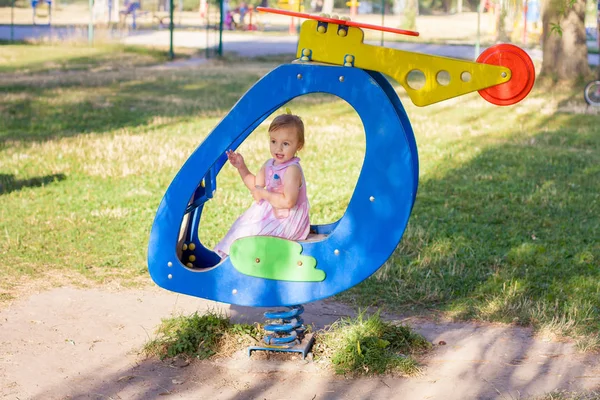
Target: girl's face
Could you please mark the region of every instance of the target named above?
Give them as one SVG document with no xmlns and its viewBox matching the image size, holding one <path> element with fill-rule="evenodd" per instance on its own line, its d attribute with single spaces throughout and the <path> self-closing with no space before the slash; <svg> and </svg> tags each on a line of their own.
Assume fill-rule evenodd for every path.
<svg viewBox="0 0 600 400">
<path fill-rule="evenodd" d="M 283 126 L 276 130 L 269 132 L 270 136 L 270 150 L 271 154 L 274 159 L 274 164 L 277 165 L 287 162 L 295 156 L 296 152 L 302 148 L 302 145 L 299 143 L 297 129 L 292 126 Z"/>
</svg>

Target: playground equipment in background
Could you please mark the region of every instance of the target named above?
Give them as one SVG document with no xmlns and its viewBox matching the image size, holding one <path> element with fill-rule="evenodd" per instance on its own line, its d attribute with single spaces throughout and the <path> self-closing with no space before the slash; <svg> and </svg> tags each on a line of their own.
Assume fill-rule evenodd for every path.
<svg viewBox="0 0 600 400">
<path fill-rule="evenodd" d="M 228 10 L 225 15 L 224 20 L 224 24 L 230 30 L 237 30 L 254 31 L 259 30 L 259 19 L 255 13 L 254 6 L 250 5 L 248 6 L 241 6 L 236 8 L 232 10 Z"/>
<path fill-rule="evenodd" d="M 346 6 L 350 7 L 350 17 L 353 18 L 356 16 L 358 7 L 360 6 L 360 2 L 356 0 L 351 0 L 346 2 Z"/>
<path fill-rule="evenodd" d="M 160 28 L 167 26 L 170 19 L 170 12 L 171 4 L 170 0 L 159 0 L 156 11 L 152 11 L 152 19 L 158 21 Z M 178 19 L 177 24 L 181 26 L 181 17 L 183 10 L 183 0 L 177 0 L 177 8 L 173 11 L 177 11 Z"/>
<path fill-rule="evenodd" d="M 520 40 L 523 45 L 527 44 L 528 41 L 536 43 L 540 39 L 542 32 L 541 7 L 540 0 L 524 0 L 521 14 L 516 15 L 513 28 L 513 33 L 511 36 L 514 42 Z"/>
<path fill-rule="evenodd" d="M 481 54 L 477 62 L 472 62 L 364 44 L 364 28 L 418 36 L 417 32 L 401 30 L 269 8 L 257 8 L 262 11 L 309 19 L 301 25 L 296 62 L 282 65 L 268 73 L 246 92 L 186 161 L 169 186 L 159 206 L 151 231 L 148 250 L 149 273 L 156 284 L 168 290 L 230 304 L 260 307 L 291 307 L 290 311 L 276 314 L 280 322 L 274 330 L 283 334 L 275 344 L 269 334 L 260 350 L 299 351 L 293 345 L 302 333 L 298 305 L 329 297 L 357 285 L 378 270 L 395 250 L 405 230 L 417 194 L 419 169 L 417 147 L 411 124 L 398 96 L 385 75 L 395 79 L 406 91 L 414 104 L 424 106 L 475 91 L 488 101 L 498 105 L 512 105 L 526 97 L 536 80 L 534 66 L 527 53 L 515 46 L 505 44 L 491 47 Z M 297 242 L 275 237 L 256 236 L 239 239 L 232 244 L 230 256 L 222 259 L 202 243 L 204 236 L 200 230 L 202 210 L 215 194 L 218 173 L 227 161 L 226 150 L 237 148 L 268 117 L 292 99 L 311 93 L 328 93 L 346 101 L 358 114 L 364 125 L 366 144 L 364 163 L 346 211 L 338 221 L 312 227 L 308 240 Z M 421 75 L 424 80 L 412 80 L 411 74 Z"/>
<path fill-rule="evenodd" d="M 598 2 L 597 15 L 596 40 L 598 51 L 598 79 L 594 81 L 588 83 L 584 89 L 584 98 L 589 105 L 593 106 L 600 107 L 600 1 Z"/>
<path fill-rule="evenodd" d="M 119 8 L 119 0 L 94 0 L 93 3 L 92 16 L 93 14 L 93 23 L 105 23 L 109 25 L 120 20 L 121 14 Z"/>
<path fill-rule="evenodd" d="M 525 0 L 524 3 L 523 15 L 524 19 L 523 30 L 523 44 L 526 44 L 527 40 L 528 30 L 540 35 L 542 30 L 541 11 L 541 4 L 540 0 Z"/>
<path fill-rule="evenodd" d="M 284 10 L 296 12 L 304 12 L 305 10 L 304 5 L 302 0 L 278 0 L 277 5 L 279 9 Z"/>
<path fill-rule="evenodd" d="M 124 2 L 124 9 L 120 11 L 120 15 L 122 15 L 124 20 L 124 24 L 126 24 L 127 18 L 130 15 L 132 19 L 131 27 L 133 30 L 137 29 L 137 18 L 143 15 L 148 14 L 148 11 L 141 11 L 141 3 L 136 0 L 129 0 Z"/>
<path fill-rule="evenodd" d="M 123 19 L 123 24 L 126 25 L 128 17 L 131 17 L 131 29 L 137 29 L 138 21 L 139 18 L 147 15 L 151 16 L 152 21 L 156 21 L 159 25 L 162 28 L 167 26 L 170 19 L 170 0 L 159 0 L 155 11 L 146 10 L 142 10 L 141 2 L 138 0 L 126 0 L 123 5 L 125 7 L 119 12 Z M 180 16 L 183 9 L 183 0 L 178 0 L 178 10 Z M 180 20 L 177 24 L 181 24 Z M 110 3 L 112 0 L 109 0 L 109 5 Z"/>
<path fill-rule="evenodd" d="M 30 4 L 32 8 L 32 17 L 33 25 L 40 25 L 37 20 L 37 19 L 45 17 L 48 21 L 46 23 L 41 25 L 46 25 L 51 26 L 52 6 L 52 0 L 31 0 Z M 45 3 L 47 4 L 47 14 L 43 15 L 38 13 L 38 7 Z"/>
<path fill-rule="evenodd" d="M 516 7 L 507 10 L 506 3 L 487 0 L 481 3 L 481 12 L 487 13 L 487 22 L 483 25 L 487 27 L 487 33 L 497 37 L 501 31 L 508 35 L 513 43 L 520 41 L 524 46 L 528 42 L 532 43 L 536 42 L 540 39 L 542 32 L 541 7 L 540 0 L 525 0 Z M 503 30 L 500 26 L 504 26 Z"/>
<path fill-rule="evenodd" d="M 278 9 L 284 10 L 292 12 L 305 12 L 303 0 L 278 0 L 277 3 Z M 289 22 L 288 33 L 291 34 L 296 34 L 296 27 L 297 23 L 293 15 Z M 262 7 L 258 7 L 259 9 Z"/>
</svg>

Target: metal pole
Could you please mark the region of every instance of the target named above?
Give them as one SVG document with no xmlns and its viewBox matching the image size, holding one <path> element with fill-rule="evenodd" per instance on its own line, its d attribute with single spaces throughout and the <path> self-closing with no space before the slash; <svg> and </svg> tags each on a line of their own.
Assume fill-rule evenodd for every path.
<svg viewBox="0 0 600 400">
<path fill-rule="evenodd" d="M 209 38 L 210 20 L 210 16 L 209 18 L 210 12 L 210 4 L 211 3 L 207 2 L 207 6 L 205 7 L 206 13 L 205 20 L 206 18 L 206 27 L 205 25 L 206 32 L 205 53 L 205 57 L 208 59 L 210 57 L 209 44 Z M 199 11 L 202 12 L 202 10 Z"/>
<path fill-rule="evenodd" d="M 182 24 L 182 20 L 183 6 L 183 0 L 179 0 L 178 7 L 179 14 L 178 15 L 179 18 L 178 23 L 180 26 L 181 28 Z"/>
<path fill-rule="evenodd" d="M 295 23 L 295 19 L 294 17 L 290 17 L 290 23 L 288 27 L 288 32 L 291 36 L 292 35 L 296 33 Z M 290 0 L 289 2 L 288 0 L 289 9 L 291 9 L 294 3 L 294 0 Z"/>
<path fill-rule="evenodd" d="M 169 29 L 170 31 L 170 40 L 169 55 L 169 59 L 173 60 L 174 58 L 174 50 L 173 46 L 174 42 L 173 38 L 174 36 L 174 2 L 173 0 L 169 0 L 170 2 L 170 11 L 169 9 L 170 17 Z"/>
<path fill-rule="evenodd" d="M 598 79 L 600 79 L 600 0 L 598 0 L 597 9 L 597 35 L 598 55 L 598 59 L 599 63 L 597 67 L 598 69 Z"/>
<path fill-rule="evenodd" d="M 15 0 L 12 0 L 11 15 L 11 31 L 10 35 L 11 39 L 11 42 L 14 41 L 14 12 Z"/>
<path fill-rule="evenodd" d="M 522 41 L 524 45 L 526 44 L 527 40 L 527 23 L 528 1 L 526 0 L 524 0 L 524 13 L 523 15 L 524 21 L 523 36 Z"/>
<path fill-rule="evenodd" d="M 381 13 L 381 26 L 385 25 L 384 24 L 385 4 L 385 0 L 382 0 L 381 3 L 381 8 L 382 6 Z M 385 32 L 381 31 L 381 46 L 385 45 L 384 44 L 384 33 Z"/>
<path fill-rule="evenodd" d="M 478 57 L 480 52 L 480 28 L 481 16 L 483 0 L 480 0 L 479 7 L 478 5 L 477 12 L 477 33 L 476 38 L 475 53 L 474 57 L 475 61 Z"/>
<path fill-rule="evenodd" d="M 301 22 L 299 18 L 296 23 L 297 26 L 296 31 L 299 37 L 301 26 Z M 303 0 L 298 0 L 298 12 L 301 12 L 302 10 Z"/>
<path fill-rule="evenodd" d="M 93 46 L 94 35 L 93 16 L 93 8 L 94 0 L 89 0 L 89 9 L 90 11 L 88 29 L 88 45 Z"/>
<path fill-rule="evenodd" d="M 219 29 L 219 39 L 218 50 L 217 52 L 218 56 L 222 56 L 223 52 L 222 38 L 223 34 L 224 14 L 223 16 L 224 10 L 224 0 L 220 0 L 219 3 L 220 10 Z"/>
</svg>

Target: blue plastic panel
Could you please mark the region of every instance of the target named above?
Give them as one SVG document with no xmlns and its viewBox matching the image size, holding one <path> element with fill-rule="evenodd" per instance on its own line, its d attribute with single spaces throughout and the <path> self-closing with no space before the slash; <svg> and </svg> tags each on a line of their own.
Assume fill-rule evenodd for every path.
<svg viewBox="0 0 600 400">
<path fill-rule="evenodd" d="M 405 229 L 416 195 L 418 175 L 418 162 L 414 137 L 409 121 L 395 92 L 380 74 L 353 68 L 306 64 L 290 64 L 278 67 L 260 80 L 245 94 L 185 163 L 169 187 L 158 209 L 150 236 L 148 256 L 149 270 L 154 281 L 165 289 L 231 304 L 264 307 L 302 304 L 331 296 L 358 284 L 376 271 L 389 257 L 397 246 Z M 364 125 L 366 137 L 366 148 L 364 164 L 346 212 L 326 238 L 317 242 L 302 242 L 303 254 L 317 258 L 317 267 L 327 273 L 323 282 L 295 282 L 271 280 L 243 275 L 234 268 L 227 258 L 213 268 L 194 270 L 184 267 L 177 258 L 175 247 L 180 225 L 189 200 L 196 189 L 199 181 L 211 168 L 220 169 L 222 156 L 226 150 L 237 147 L 259 123 L 284 104 L 296 97 L 315 92 L 329 93 L 344 99 L 356 110 Z"/>
</svg>

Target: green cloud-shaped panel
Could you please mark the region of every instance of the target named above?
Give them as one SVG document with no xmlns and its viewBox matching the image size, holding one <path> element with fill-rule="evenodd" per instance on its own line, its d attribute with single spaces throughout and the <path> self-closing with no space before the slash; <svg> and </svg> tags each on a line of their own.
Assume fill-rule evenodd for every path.
<svg viewBox="0 0 600 400">
<path fill-rule="evenodd" d="M 299 243 L 277 237 L 263 236 L 253 236 L 236 240 L 231 246 L 230 255 L 230 260 L 233 266 L 240 272 L 246 275 L 262 278 L 276 280 L 304 282 L 316 282 L 323 281 L 326 275 L 323 270 L 316 269 L 316 258 L 301 255 L 302 247 Z"/>
</svg>

